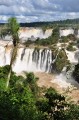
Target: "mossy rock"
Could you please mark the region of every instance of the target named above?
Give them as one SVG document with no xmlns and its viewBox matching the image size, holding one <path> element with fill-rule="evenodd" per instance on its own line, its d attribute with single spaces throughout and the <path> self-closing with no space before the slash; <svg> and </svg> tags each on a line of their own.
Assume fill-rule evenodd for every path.
<svg viewBox="0 0 79 120">
<path fill-rule="evenodd" d="M 50 45 L 49 48 L 50 49 L 53 51 L 57 49 L 57 48 L 56 44 L 52 44 L 54 45 Z"/>
<path fill-rule="evenodd" d="M 41 50 L 40 49 L 39 45 L 38 47 L 37 45 L 34 50 L 37 51 Z"/>
<path fill-rule="evenodd" d="M 72 75 L 77 82 L 79 83 L 79 62 L 76 66 L 75 64 L 75 68 Z"/>
<path fill-rule="evenodd" d="M 64 49 L 60 50 L 58 55 L 57 56 L 56 60 L 53 65 L 54 69 L 57 73 L 60 73 L 63 69 L 63 68 L 69 64 L 68 58 Z"/>
<path fill-rule="evenodd" d="M 66 72 L 68 72 L 71 68 L 71 64 L 69 64 L 68 66 L 67 64 Z"/>
</svg>

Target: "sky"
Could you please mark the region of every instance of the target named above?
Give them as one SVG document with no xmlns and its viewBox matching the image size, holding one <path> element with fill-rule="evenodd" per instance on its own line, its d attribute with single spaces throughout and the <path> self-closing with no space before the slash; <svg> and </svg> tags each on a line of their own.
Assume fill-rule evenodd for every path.
<svg viewBox="0 0 79 120">
<path fill-rule="evenodd" d="M 79 0 L 0 0 L 0 22 L 7 22 L 8 18 L 11 17 L 16 17 L 19 23 L 20 22 L 29 22 L 46 21 L 54 21 L 59 20 L 70 19 L 79 18 Z"/>
</svg>

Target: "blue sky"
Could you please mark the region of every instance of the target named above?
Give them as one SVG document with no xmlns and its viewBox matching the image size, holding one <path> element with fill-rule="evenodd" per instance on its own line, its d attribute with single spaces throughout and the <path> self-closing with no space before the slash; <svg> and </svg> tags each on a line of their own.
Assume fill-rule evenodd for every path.
<svg viewBox="0 0 79 120">
<path fill-rule="evenodd" d="M 59 20 L 68 19 L 79 18 L 79 0 L 0 0 L 0 22 L 6 22 L 9 17 L 15 16 L 18 20 L 20 22 L 27 22 L 44 21 L 50 21 Z"/>
</svg>

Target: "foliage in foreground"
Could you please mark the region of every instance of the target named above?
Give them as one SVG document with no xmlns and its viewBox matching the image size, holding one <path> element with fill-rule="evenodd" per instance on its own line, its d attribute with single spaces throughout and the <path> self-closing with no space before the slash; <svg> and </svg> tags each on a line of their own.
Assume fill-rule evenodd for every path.
<svg viewBox="0 0 79 120">
<path fill-rule="evenodd" d="M 7 90 L 5 88 L 7 74 L 9 67 L 10 66 L 6 66 L 4 67 L 0 67 L 0 87 L 3 82 L 4 80 L 4 86 L 0 88 L 0 120 L 79 120 L 79 106 L 73 104 L 73 105 L 67 103 L 65 99 L 65 97 L 58 93 L 57 92 L 57 91 L 52 88 L 50 88 L 45 91 L 40 90 L 37 85 L 36 82 L 37 79 L 36 78 L 33 73 L 28 73 L 26 74 L 26 78 L 24 78 L 21 76 L 16 76 L 15 73 L 12 73 L 11 77 L 10 84 Z"/>
</svg>

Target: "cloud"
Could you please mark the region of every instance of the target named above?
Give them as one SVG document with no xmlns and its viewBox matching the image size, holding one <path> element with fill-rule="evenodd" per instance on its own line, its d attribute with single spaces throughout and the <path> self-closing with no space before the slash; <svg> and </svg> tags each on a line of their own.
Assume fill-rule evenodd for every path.
<svg viewBox="0 0 79 120">
<path fill-rule="evenodd" d="M 79 16 L 79 0 L 20 0 L 22 1 L 18 0 L 0 0 L 0 22 L 6 22 L 9 17 L 15 16 L 18 20 L 20 22 L 27 22 L 42 21 L 46 21 L 61 20 L 65 19 L 78 18 Z"/>
</svg>

